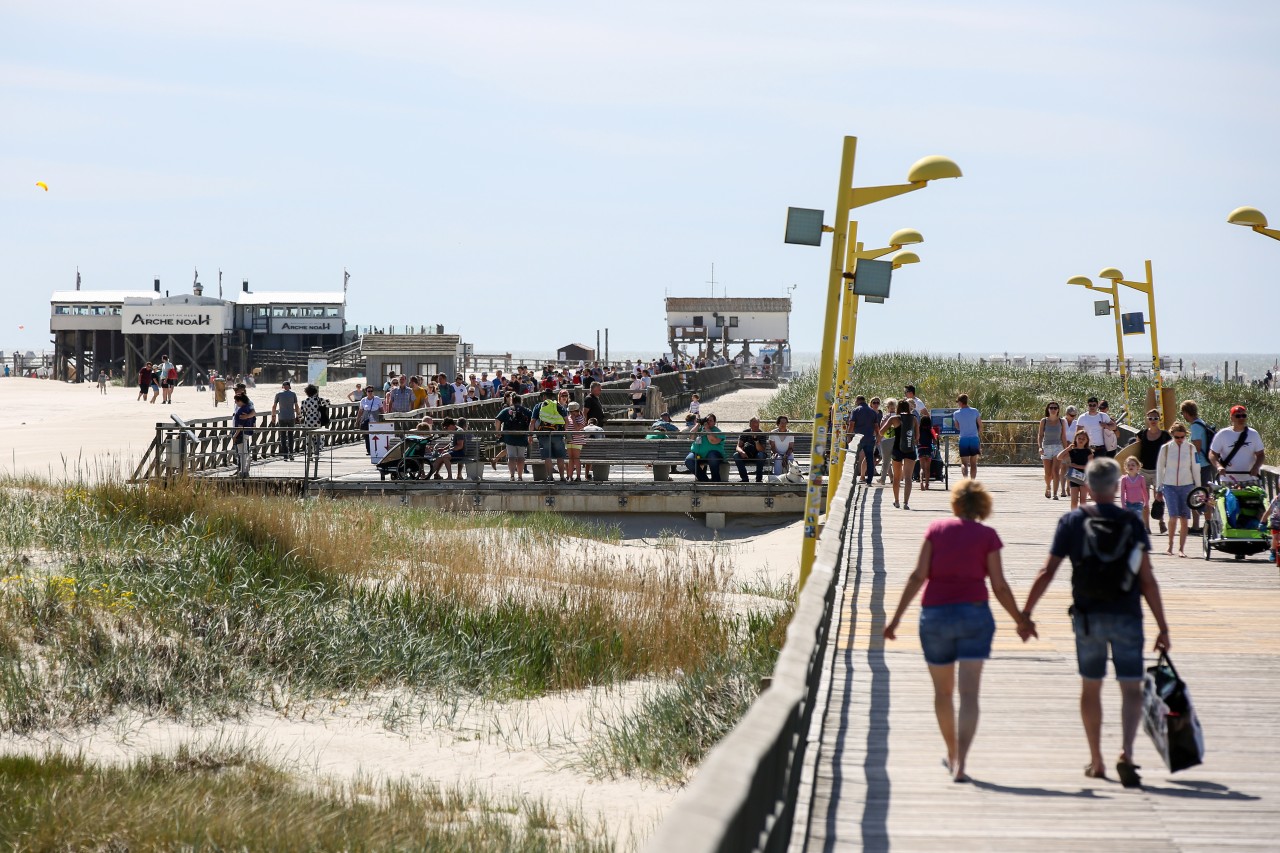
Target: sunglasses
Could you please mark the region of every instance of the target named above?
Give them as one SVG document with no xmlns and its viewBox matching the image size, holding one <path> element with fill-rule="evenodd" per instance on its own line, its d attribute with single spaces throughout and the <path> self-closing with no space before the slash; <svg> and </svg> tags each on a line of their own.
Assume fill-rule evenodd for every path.
<svg viewBox="0 0 1280 853">
<path fill-rule="evenodd" d="M 1184 439 L 1187 435 L 1184 433 L 1172 433 L 1172 437 L 1179 440 Z"/>
<path fill-rule="evenodd" d="M 1055 411 L 1059 409 L 1059 406 L 1049 406 L 1048 409 L 1052 411 Z"/>
<path fill-rule="evenodd" d="M 1243 414 L 1238 414 L 1231 417 L 1234 419 L 1247 419 L 1247 415 Z"/>
<path fill-rule="evenodd" d="M 1149 421 L 1157 421 L 1160 419 L 1157 417 L 1147 417 L 1146 420 Z"/>
</svg>

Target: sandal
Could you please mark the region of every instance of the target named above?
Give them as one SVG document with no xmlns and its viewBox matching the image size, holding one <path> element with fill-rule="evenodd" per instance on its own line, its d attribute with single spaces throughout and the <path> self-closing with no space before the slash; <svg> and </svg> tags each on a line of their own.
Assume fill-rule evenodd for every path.
<svg viewBox="0 0 1280 853">
<path fill-rule="evenodd" d="M 1092 764 L 1087 764 L 1084 768 L 1084 777 L 1097 779 L 1106 780 L 1105 770 L 1097 771 L 1093 768 Z"/>
<path fill-rule="evenodd" d="M 1140 767 L 1128 761 L 1121 760 L 1116 763 L 1116 770 L 1122 784 L 1126 788 L 1141 788 L 1141 778 L 1137 771 Z"/>
</svg>

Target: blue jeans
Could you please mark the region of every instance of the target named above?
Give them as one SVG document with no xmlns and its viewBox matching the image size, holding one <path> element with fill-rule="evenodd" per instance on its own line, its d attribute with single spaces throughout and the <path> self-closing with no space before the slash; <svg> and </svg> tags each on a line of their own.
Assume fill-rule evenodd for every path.
<svg viewBox="0 0 1280 853">
<path fill-rule="evenodd" d="M 995 624 L 988 601 L 937 605 L 922 607 L 919 622 L 919 634 L 926 662 L 931 665 L 948 665 L 960 660 L 984 660 L 990 657 Z"/>
<path fill-rule="evenodd" d="M 765 462 L 763 455 L 755 457 L 747 457 L 739 456 L 735 454 L 734 461 L 742 481 L 747 483 L 749 479 L 747 468 L 749 464 L 754 464 L 755 468 L 755 473 L 757 482 L 762 481 L 763 473 Z"/>
<path fill-rule="evenodd" d="M 1143 640 L 1143 624 L 1141 615 L 1118 613 L 1084 613 L 1077 611 L 1072 614 L 1079 674 L 1084 679 L 1102 679 L 1106 676 L 1108 647 L 1118 680 L 1141 680 L 1144 675 Z"/>
<path fill-rule="evenodd" d="M 695 476 L 697 480 L 702 481 L 721 482 L 720 475 L 720 464 L 723 460 L 723 455 L 718 451 L 713 450 L 709 452 L 705 459 L 701 459 L 691 452 L 686 456 L 685 463 L 687 470 Z M 710 472 L 710 476 L 701 468 L 702 464 L 706 465 Z"/>
</svg>

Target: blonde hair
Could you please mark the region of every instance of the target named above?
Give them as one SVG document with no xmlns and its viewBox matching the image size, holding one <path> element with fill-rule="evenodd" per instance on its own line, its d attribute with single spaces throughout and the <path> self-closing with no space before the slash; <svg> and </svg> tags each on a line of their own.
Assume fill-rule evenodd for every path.
<svg viewBox="0 0 1280 853">
<path fill-rule="evenodd" d="M 992 499 L 990 494 L 982 483 L 974 479 L 966 478 L 958 481 L 951 489 L 951 509 L 957 517 L 969 520 L 980 521 L 988 517 L 992 510 Z"/>
<path fill-rule="evenodd" d="M 1175 432 L 1181 432 L 1185 434 L 1189 434 L 1189 431 L 1184 423 L 1180 421 L 1175 421 L 1169 428 L 1169 432 L 1171 436 Z"/>
<path fill-rule="evenodd" d="M 1125 460 L 1125 469 L 1128 470 L 1131 464 L 1135 469 L 1140 470 L 1140 464 L 1137 458 L 1132 456 Z"/>
</svg>

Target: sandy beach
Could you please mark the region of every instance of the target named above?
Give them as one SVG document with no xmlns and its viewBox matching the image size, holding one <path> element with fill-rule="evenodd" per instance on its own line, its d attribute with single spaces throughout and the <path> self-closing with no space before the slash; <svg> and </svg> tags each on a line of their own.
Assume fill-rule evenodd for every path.
<svg viewBox="0 0 1280 853">
<path fill-rule="evenodd" d="M 630 778 L 599 779 L 583 766 L 582 751 L 593 735 L 658 685 L 643 682 L 555 694 L 523 702 L 490 702 L 464 698 L 461 704 L 423 697 L 367 696 L 329 699 L 281 710 L 259 708 L 237 718 L 200 726 L 128 713 L 89 728 L 0 740 L 5 751 L 81 750 L 90 758 L 119 762 L 148 752 L 173 750 L 185 743 L 248 743 L 299 773 L 328 777 L 404 777 L 542 799 L 552 807 L 603 822 L 623 849 L 646 837 L 676 795 L 676 787 Z M 185 419 L 228 414 L 228 406 L 213 407 L 211 394 L 179 387 L 172 406 L 137 401 L 137 388 L 109 386 L 104 396 L 94 384 L 70 385 L 40 379 L 0 379 L 0 429 L 7 439 L 0 455 L 0 473 L 57 480 L 131 473 L 153 437 L 155 424 L 175 415 Z M 778 583 L 797 576 L 801 520 L 736 519 L 721 531 L 709 531 L 700 520 L 684 516 L 618 516 L 600 520 L 617 523 L 623 531 L 622 542 L 590 545 L 619 555 L 655 554 L 673 536 L 688 542 L 684 559 L 698 559 L 702 552 L 732 566 L 735 580 Z M 768 390 L 748 390 L 705 403 L 703 409 L 731 422 L 745 420 L 772 394 Z M 261 386 L 250 393 L 260 411 L 268 411 L 278 385 Z M 342 401 L 355 382 L 326 386 L 323 396 Z M 386 712 L 399 698 L 409 710 L 389 726 Z"/>
</svg>

